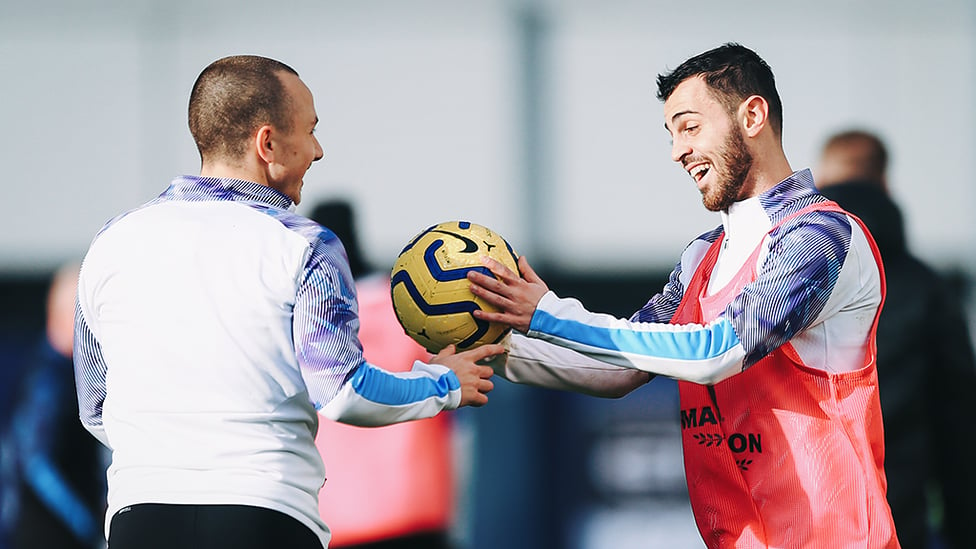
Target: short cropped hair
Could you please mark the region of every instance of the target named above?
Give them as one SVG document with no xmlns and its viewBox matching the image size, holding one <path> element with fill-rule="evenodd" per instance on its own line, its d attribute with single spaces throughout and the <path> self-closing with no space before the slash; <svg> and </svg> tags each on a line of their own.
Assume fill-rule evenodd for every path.
<svg viewBox="0 0 976 549">
<path fill-rule="evenodd" d="M 769 106 L 769 117 L 771 125 L 777 135 L 782 135 L 782 102 L 776 89 L 774 76 L 768 64 L 752 50 L 736 43 L 728 43 L 690 58 L 668 73 L 658 75 L 657 80 L 658 89 L 657 98 L 662 101 L 666 101 L 680 84 L 689 78 L 701 76 L 714 94 L 717 100 L 732 114 L 744 100 L 753 95 L 758 95 L 764 98 Z"/>
<path fill-rule="evenodd" d="M 205 68 L 198 77 L 191 91 L 188 113 L 189 127 L 202 159 L 211 158 L 238 160 L 244 155 L 248 140 L 256 129 L 265 124 L 269 124 L 283 131 L 290 131 L 291 121 L 290 113 L 291 101 L 279 76 L 283 72 L 299 75 L 294 69 L 276 60 L 252 55 L 229 56 L 215 61 Z"/>
</svg>

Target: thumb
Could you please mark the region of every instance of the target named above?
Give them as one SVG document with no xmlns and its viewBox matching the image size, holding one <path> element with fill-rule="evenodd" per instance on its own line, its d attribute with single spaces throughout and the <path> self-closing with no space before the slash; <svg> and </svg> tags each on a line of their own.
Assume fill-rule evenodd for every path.
<svg viewBox="0 0 976 549">
<path fill-rule="evenodd" d="M 520 270 L 523 278 L 528 282 L 533 283 L 543 283 L 543 281 L 537 274 L 528 262 L 527 258 L 524 255 L 519 257 L 518 264 Z"/>
<path fill-rule="evenodd" d="M 506 352 L 505 346 L 498 344 L 485 344 L 465 352 L 467 353 L 472 361 L 477 362 Z"/>
</svg>

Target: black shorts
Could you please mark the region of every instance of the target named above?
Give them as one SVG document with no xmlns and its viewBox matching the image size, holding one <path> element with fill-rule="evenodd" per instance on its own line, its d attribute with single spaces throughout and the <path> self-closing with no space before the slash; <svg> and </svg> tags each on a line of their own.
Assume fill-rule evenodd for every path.
<svg viewBox="0 0 976 549">
<path fill-rule="evenodd" d="M 281 512 L 257 507 L 237 505 L 138 504 L 123 508 L 112 517 L 108 542 L 109 549 L 227 549 L 324 549 L 318 536 L 301 522 Z"/>
</svg>

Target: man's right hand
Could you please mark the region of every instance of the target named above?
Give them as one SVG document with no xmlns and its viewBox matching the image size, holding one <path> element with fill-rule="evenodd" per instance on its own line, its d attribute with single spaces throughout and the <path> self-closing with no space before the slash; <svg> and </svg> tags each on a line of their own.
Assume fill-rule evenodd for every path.
<svg viewBox="0 0 976 549">
<path fill-rule="evenodd" d="M 490 379 L 494 373 L 492 367 L 478 363 L 506 352 L 505 346 L 497 344 L 488 344 L 458 353 L 453 345 L 446 347 L 431 359 L 431 363 L 439 364 L 447 367 L 454 371 L 461 384 L 461 401 L 459 406 L 471 406 L 480 407 L 488 402 L 487 393 L 493 389 L 494 385 Z"/>
<path fill-rule="evenodd" d="M 497 310 L 493 311 L 480 308 L 474 310 L 472 314 L 478 319 L 505 324 L 524 334 L 528 333 L 533 315 L 540 301 L 550 289 L 529 264 L 525 255 L 519 257 L 518 264 L 521 276 L 500 262 L 489 257 L 483 257 L 483 265 L 489 269 L 494 276 L 489 276 L 472 268 L 467 274 L 467 279 L 471 282 L 470 291 L 475 295 L 493 306 Z"/>
</svg>

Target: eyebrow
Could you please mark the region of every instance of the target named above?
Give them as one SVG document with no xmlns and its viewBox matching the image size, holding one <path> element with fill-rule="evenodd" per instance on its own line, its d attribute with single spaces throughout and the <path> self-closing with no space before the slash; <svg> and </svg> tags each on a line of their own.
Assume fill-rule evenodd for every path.
<svg viewBox="0 0 976 549">
<path fill-rule="evenodd" d="M 692 114 L 699 114 L 698 111 L 688 110 L 683 110 L 685 111 L 680 111 L 674 114 L 670 119 L 671 123 L 673 123 L 682 116 Z M 671 130 L 668 127 L 668 123 L 667 120 L 664 124 L 664 129 L 670 133 Z"/>
<path fill-rule="evenodd" d="M 676 121 L 676 119 L 682 116 L 690 114 L 700 114 L 696 111 L 690 110 L 683 110 L 685 111 L 680 111 L 676 113 L 671 117 L 671 121 L 672 123 Z"/>
</svg>

